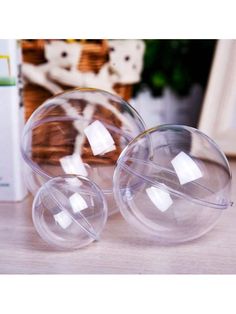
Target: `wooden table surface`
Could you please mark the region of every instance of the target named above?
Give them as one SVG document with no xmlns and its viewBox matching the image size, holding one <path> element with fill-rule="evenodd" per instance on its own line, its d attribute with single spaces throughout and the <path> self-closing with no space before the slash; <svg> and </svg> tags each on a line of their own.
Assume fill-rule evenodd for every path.
<svg viewBox="0 0 236 314">
<path fill-rule="evenodd" d="M 140 234 L 128 225 L 118 213 L 109 219 L 100 241 L 80 250 L 68 252 L 51 251 L 36 233 L 31 220 L 31 213 L 32 197 L 28 197 L 21 203 L 0 203 L 0 274 L 7 274 L 100 274 L 206 274 L 236 274 L 236 202 L 235 198 L 236 194 L 236 160 L 231 162 L 233 177 L 232 199 L 235 203 L 233 207 L 225 211 L 215 228 L 207 234 L 199 239 L 185 244 L 166 246 L 159 245 L 151 241 L 144 235 Z"/>
</svg>

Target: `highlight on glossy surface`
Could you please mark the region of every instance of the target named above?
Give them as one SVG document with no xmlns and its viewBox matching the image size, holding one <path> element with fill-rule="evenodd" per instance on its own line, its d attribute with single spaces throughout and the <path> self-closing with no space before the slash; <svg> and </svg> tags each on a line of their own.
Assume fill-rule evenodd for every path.
<svg viewBox="0 0 236 314">
<path fill-rule="evenodd" d="M 178 125 L 164 125 L 146 131 L 135 138 L 124 150 L 120 156 L 113 180 L 114 184 L 114 194 L 122 214 L 127 221 L 140 230 L 149 234 L 161 242 L 170 243 L 182 242 L 196 238 L 204 234 L 213 227 L 224 210 L 231 205 L 230 198 L 231 174 L 228 162 L 224 154 L 213 140 L 198 130 L 190 127 Z"/>
<path fill-rule="evenodd" d="M 102 192 L 98 186 L 85 177 L 73 175 L 65 175 L 50 179 L 40 188 L 35 197 L 32 209 L 32 216 L 35 227 L 40 236 L 49 244 L 56 249 L 61 249 L 68 250 L 77 249 L 85 246 L 98 239 L 105 225 L 107 218 L 107 204 Z"/>
<path fill-rule="evenodd" d="M 145 130 L 144 124 L 138 113 L 125 101 L 118 96 L 109 93 L 104 91 L 93 89 L 75 89 L 55 96 L 46 101 L 35 111 L 27 122 L 24 129 L 22 141 L 22 153 L 28 167 L 26 178 L 27 185 L 34 194 L 41 185 L 40 182 L 45 181 L 56 176 L 67 174 L 73 174 L 85 176 L 95 182 L 103 191 L 109 203 L 109 210 L 111 214 L 116 208 L 113 198 L 112 185 L 112 179 L 116 162 L 121 152 L 132 139 Z"/>
</svg>

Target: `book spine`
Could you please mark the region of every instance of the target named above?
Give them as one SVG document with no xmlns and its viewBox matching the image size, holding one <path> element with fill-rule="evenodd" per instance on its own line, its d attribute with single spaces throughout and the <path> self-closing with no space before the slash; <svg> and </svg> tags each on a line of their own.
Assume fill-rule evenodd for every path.
<svg viewBox="0 0 236 314">
<path fill-rule="evenodd" d="M 21 89 L 22 91 L 21 77 L 20 73 L 21 59 L 20 43 L 16 40 L 0 40 L 0 201 L 20 201 L 26 196 L 27 192 L 23 179 L 23 163 L 20 151 L 21 132 L 24 124 L 24 108 L 22 104 Z"/>
</svg>

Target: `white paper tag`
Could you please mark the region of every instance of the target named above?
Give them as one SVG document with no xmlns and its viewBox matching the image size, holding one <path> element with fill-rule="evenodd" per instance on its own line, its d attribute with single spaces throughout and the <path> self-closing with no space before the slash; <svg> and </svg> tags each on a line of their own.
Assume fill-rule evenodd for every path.
<svg viewBox="0 0 236 314">
<path fill-rule="evenodd" d="M 152 202 L 161 212 L 165 212 L 173 203 L 173 201 L 170 196 L 168 192 L 162 190 L 156 187 L 152 186 L 152 187 L 146 189 L 146 192 Z"/>
<path fill-rule="evenodd" d="M 182 185 L 195 180 L 201 178 L 203 175 L 200 169 L 194 160 L 184 152 L 180 152 L 171 162 L 174 168 L 179 180 L 180 184 Z"/>
<path fill-rule="evenodd" d="M 108 152 L 112 151 L 116 149 L 115 143 L 110 133 L 107 129 L 100 121 L 96 120 L 91 124 L 84 129 L 84 132 L 90 144 L 92 151 L 95 156 L 98 155 L 102 155 Z"/>
<path fill-rule="evenodd" d="M 87 208 L 88 208 L 88 206 L 84 198 L 78 193 L 75 193 L 69 197 L 70 204 L 74 213 L 80 212 L 81 211 Z"/>
</svg>

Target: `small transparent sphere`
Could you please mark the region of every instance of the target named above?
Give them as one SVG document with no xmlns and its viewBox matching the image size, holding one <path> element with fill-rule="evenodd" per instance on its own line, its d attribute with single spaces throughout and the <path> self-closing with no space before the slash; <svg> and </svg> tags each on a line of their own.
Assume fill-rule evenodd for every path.
<svg viewBox="0 0 236 314">
<path fill-rule="evenodd" d="M 204 234 L 213 227 L 224 210 L 231 205 L 230 197 L 231 174 L 228 162 L 224 154 L 210 138 L 198 130 L 190 127 L 177 125 L 164 125 L 144 132 L 135 138 L 124 150 L 120 156 L 114 175 L 114 194 L 122 214 L 127 221 L 140 230 L 149 234 L 161 242 L 172 243 L 182 242 L 194 239 Z"/>
<path fill-rule="evenodd" d="M 40 236 L 49 244 L 56 249 L 69 250 L 77 249 L 85 246 L 98 239 L 100 234 L 104 227 L 107 219 L 107 208 L 106 201 L 102 192 L 98 186 L 85 177 L 73 175 L 65 175 L 50 179 L 38 190 L 33 203 L 32 212 L 32 216 L 35 227 Z"/>
<path fill-rule="evenodd" d="M 24 129 L 22 141 L 22 153 L 27 165 L 25 175 L 27 184 L 30 191 L 35 194 L 40 186 L 49 179 L 58 176 L 65 174 L 72 174 L 81 175 L 87 177 L 98 185 L 106 196 L 109 206 L 110 213 L 114 212 L 116 209 L 112 191 L 112 178 L 117 159 L 125 146 L 136 136 L 145 129 L 143 122 L 138 113 L 125 101 L 118 96 L 109 93 L 104 91 L 93 89 L 75 89 L 55 96 L 46 101 L 35 111 L 27 122 Z"/>
</svg>

